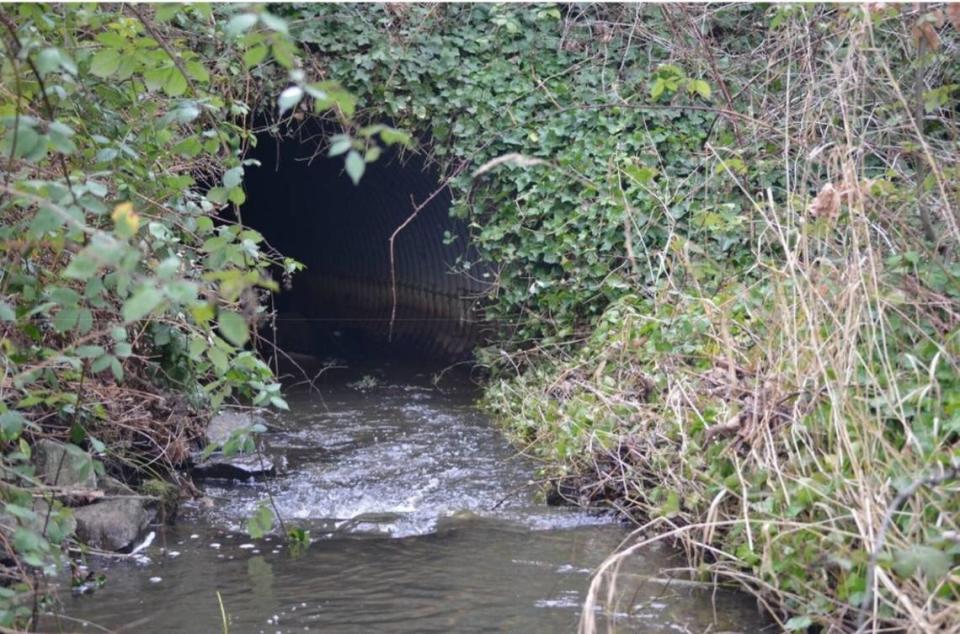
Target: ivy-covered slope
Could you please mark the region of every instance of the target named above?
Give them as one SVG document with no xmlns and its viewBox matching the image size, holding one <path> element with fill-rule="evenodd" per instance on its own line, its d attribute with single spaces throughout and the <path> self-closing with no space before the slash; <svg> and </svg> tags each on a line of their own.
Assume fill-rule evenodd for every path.
<svg viewBox="0 0 960 634">
<path fill-rule="evenodd" d="M 643 195 L 661 172 L 696 183 L 705 168 L 700 157 L 718 116 L 709 106 L 712 89 L 706 81 L 669 64 L 660 48 L 628 47 L 621 32 L 591 33 L 589 28 L 567 28 L 560 8 L 540 5 L 519 9 L 493 5 L 427 6 L 306 6 L 295 10 L 295 36 L 315 48 L 319 67 L 343 79 L 372 117 L 386 117 L 422 135 L 422 149 L 449 177 L 465 163 L 470 167 L 450 182 L 455 198 L 453 213 L 470 219 L 475 244 L 500 271 L 492 315 L 514 322 L 523 306 L 535 304 L 536 319 L 522 320 L 515 336 L 551 340 L 571 335 L 573 326 L 598 315 L 602 308 L 630 286 L 626 281 L 649 256 L 644 249 L 662 247 L 676 223 L 689 224 L 689 201 L 677 200 L 667 208 L 653 196 Z M 631 256 L 625 242 L 631 229 L 646 233 Z M 649 98 L 651 80 L 659 86 L 657 98 Z M 625 228 L 628 207 L 636 228 Z"/>
</svg>

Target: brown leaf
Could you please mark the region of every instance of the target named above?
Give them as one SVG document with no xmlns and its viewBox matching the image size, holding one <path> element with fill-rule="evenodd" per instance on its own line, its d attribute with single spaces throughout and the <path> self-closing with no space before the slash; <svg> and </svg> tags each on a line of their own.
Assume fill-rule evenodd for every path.
<svg viewBox="0 0 960 634">
<path fill-rule="evenodd" d="M 947 4 L 946 11 L 946 17 L 956 31 L 960 32 L 960 2 L 952 2 Z"/>
<path fill-rule="evenodd" d="M 899 10 L 899 7 L 896 5 L 891 5 L 886 2 L 871 2 L 866 4 L 866 10 L 870 13 L 878 13 L 882 14 L 892 9 Z"/>
<path fill-rule="evenodd" d="M 839 213 L 841 200 L 840 194 L 831 183 L 826 183 L 811 203 L 808 209 L 808 213 L 815 218 L 822 218 L 835 219 Z"/>
<path fill-rule="evenodd" d="M 911 30 L 915 44 L 919 47 L 924 44 L 930 50 L 937 50 L 940 45 L 940 39 L 933 25 L 927 22 L 916 24 Z"/>
<path fill-rule="evenodd" d="M 940 27 L 944 24 L 944 15 L 942 11 L 938 10 L 926 13 L 919 18 L 911 30 L 916 45 L 921 49 L 924 43 L 929 50 L 934 51 L 939 49 L 941 41 L 936 29 Z"/>
<path fill-rule="evenodd" d="M 936 28 L 940 28 L 944 25 L 945 21 L 944 12 L 938 9 L 929 13 L 926 17 L 927 21 L 932 23 Z"/>
</svg>

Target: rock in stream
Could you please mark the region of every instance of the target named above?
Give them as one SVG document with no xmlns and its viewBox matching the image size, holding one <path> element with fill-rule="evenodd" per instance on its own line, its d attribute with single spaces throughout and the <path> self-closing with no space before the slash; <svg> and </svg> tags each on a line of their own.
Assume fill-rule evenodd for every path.
<svg viewBox="0 0 960 634">
<path fill-rule="evenodd" d="M 193 476 L 202 479 L 210 478 L 246 480 L 256 478 L 262 478 L 275 475 L 276 469 L 273 459 L 265 455 L 251 454 L 242 454 L 229 456 L 216 453 L 204 459 L 198 459 L 192 470 Z M 206 439 L 209 444 L 221 446 L 239 431 L 258 424 L 266 426 L 266 421 L 261 417 L 251 413 L 229 411 L 213 416 L 206 430 Z"/>
<path fill-rule="evenodd" d="M 140 535 L 154 519 L 156 515 L 155 509 L 148 508 L 142 498 L 134 497 L 123 497 L 102 501 L 75 509 L 74 514 L 77 525 L 76 530 L 77 538 L 84 544 L 103 550 L 122 551 L 132 547 Z"/>
</svg>

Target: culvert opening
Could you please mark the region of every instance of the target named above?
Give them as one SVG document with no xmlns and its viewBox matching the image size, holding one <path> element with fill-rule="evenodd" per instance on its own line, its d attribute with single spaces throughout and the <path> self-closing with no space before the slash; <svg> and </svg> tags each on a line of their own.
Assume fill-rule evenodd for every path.
<svg viewBox="0 0 960 634">
<path fill-rule="evenodd" d="M 273 248 L 305 264 L 306 269 L 293 277 L 291 286 L 276 293 L 276 345 L 285 351 L 322 357 L 414 357 L 455 361 L 468 358 L 481 337 L 478 307 L 486 285 L 484 276 L 462 270 L 459 260 L 476 261 L 469 249 L 465 224 L 449 216 L 450 193 L 441 187 L 437 177 L 418 155 L 401 157 L 389 151 L 368 166 L 358 186 L 345 174 L 343 157 L 326 158 L 310 135 L 279 139 L 264 132 L 249 157 L 259 160 L 261 166 L 247 169 L 247 199 L 242 208 L 243 223 L 261 232 Z M 432 198 L 394 239 L 392 268 L 390 264 L 390 237 L 431 194 Z"/>
</svg>

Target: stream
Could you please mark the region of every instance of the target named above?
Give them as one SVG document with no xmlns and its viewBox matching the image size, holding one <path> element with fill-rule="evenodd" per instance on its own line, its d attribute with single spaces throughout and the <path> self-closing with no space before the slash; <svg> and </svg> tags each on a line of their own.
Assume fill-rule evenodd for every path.
<svg viewBox="0 0 960 634">
<path fill-rule="evenodd" d="M 413 366 L 383 364 L 363 369 L 332 369 L 323 374 L 316 390 L 300 386 L 287 391 L 290 411 L 271 420 L 271 431 L 264 435 L 267 454 L 288 464 L 279 476 L 265 482 L 208 481 L 202 484 L 206 498 L 185 505 L 175 526 L 156 527 L 156 539 L 135 557 L 90 560 L 90 567 L 106 575 L 106 584 L 91 595 L 73 596 L 66 583 L 60 592 L 61 614 L 47 617 L 44 630 L 224 633 L 223 614 L 231 634 L 304 632 L 575 632 L 591 571 L 627 537 L 630 528 L 607 515 L 544 504 L 533 482 L 537 464 L 520 456 L 474 404 L 479 392 L 467 380 L 447 374 L 436 388 L 430 372 Z M 715 592 L 681 581 L 667 582 L 663 569 L 683 563 L 666 546 L 647 550 L 625 567 L 613 621 L 617 631 L 655 632 L 758 631 L 765 624 L 750 599 L 737 593 Z M 293 552 L 276 536 L 253 541 L 241 526 L 263 498 L 268 487 L 286 524 L 309 530 L 312 543 L 304 552 Z"/>
</svg>

